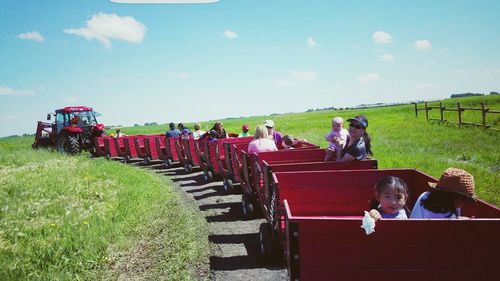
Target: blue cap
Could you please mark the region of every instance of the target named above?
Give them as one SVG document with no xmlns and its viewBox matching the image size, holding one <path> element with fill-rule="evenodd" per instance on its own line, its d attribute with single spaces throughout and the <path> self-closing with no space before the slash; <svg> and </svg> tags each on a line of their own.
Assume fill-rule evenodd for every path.
<svg viewBox="0 0 500 281">
<path fill-rule="evenodd" d="M 355 116 L 357 117 L 347 119 L 348 122 L 352 121 L 356 121 L 360 123 L 364 128 L 367 128 L 368 126 L 368 121 L 366 117 L 362 115 L 360 116 Z"/>
</svg>

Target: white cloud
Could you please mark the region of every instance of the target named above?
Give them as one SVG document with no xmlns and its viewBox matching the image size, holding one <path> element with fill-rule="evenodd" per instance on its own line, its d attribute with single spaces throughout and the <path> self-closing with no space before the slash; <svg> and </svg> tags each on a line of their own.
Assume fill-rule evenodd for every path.
<svg viewBox="0 0 500 281">
<path fill-rule="evenodd" d="M 484 70 L 483 73 L 483 74 L 487 75 L 498 74 L 500 73 L 500 69 L 486 69 L 488 70 Z"/>
<path fill-rule="evenodd" d="M 456 74 L 461 75 L 467 75 L 468 73 L 469 72 L 459 69 L 458 68 L 455 72 Z"/>
<path fill-rule="evenodd" d="M 68 103 L 75 103 L 77 100 L 78 99 L 72 96 L 64 96 L 66 97 L 61 97 L 61 100 Z"/>
<path fill-rule="evenodd" d="M 182 79 L 186 79 L 190 77 L 190 73 L 188 72 L 184 72 L 182 73 L 174 73 L 170 75 L 173 77 Z"/>
<path fill-rule="evenodd" d="M 40 33 L 36 31 L 31 31 L 33 32 L 29 32 L 18 34 L 16 37 L 20 39 L 27 40 L 31 40 L 39 42 L 43 42 L 45 39 Z"/>
<path fill-rule="evenodd" d="M 386 53 L 387 54 L 383 54 L 379 56 L 380 59 L 384 61 L 390 62 L 394 61 L 394 56 L 390 54 Z"/>
<path fill-rule="evenodd" d="M 229 39 L 235 39 L 239 37 L 238 33 L 232 31 L 226 30 L 224 32 L 224 36 Z"/>
<path fill-rule="evenodd" d="M 378 31 L 374 33 L 373 33 L 372 37 L 373 41 L 377 44 L 388 44 L 392 43 L 392 36 L 388 33 L 382 31 Z"/>
<path fill-rule="evenodd" d="M 135 20 L 134 18 L 129 16 L 121 17 L 115 14 L 110 14 L 100 13 L 96 15 L 93 15 L 91 19 L 86 22 L 86 27 L 76 29 L 72 28 L 64 29 L 64 33 L 72 34 L 83 37 L 88 40 L 92 40 L 94 39 L 101 43 L 105 48 L 111 48 L 112 45 L 111 40 L 121 40 L 133 43 L 141 43 L 147 29 L 144 24 Z"/>
<path fill-rule="evenodd" d="M 295 85 L 295 84 L 289 81 L 280 79 L 273 79 L 273 82 L 274 86 L 279 87 L 289 87 Z"/>
<path fill-rule="evenodd" d="M 292 70 L 292 76 L 299 80 L 306 81 L 310 81 L 315 80 L 318 78 L 318 74 L 316 72 L 312 71 L 298 71 Z"/>
<path fill-rule="evenodd" d="M 414 47 L 418 50 L 421 50 L 428 51 L 432 49 L 432 47 L 429 41 L 427 40 L 418 40 L 414 43 Z"/>
<path fill-rule="evenodd" d="M 211 3 L 215 3 L 221 1 L 219 0 L 111 0 L 111 2 L 119 3 L 132 4 L 152 4 L 150 3 L 156 4 L 160 3 L 169 4 L 196 4 Z"/>
<path fill-rule="evenodd" d="M 439 50 L 438 53 L 440 54 L 444 54 L 448 52 L 448 49 L 447 48 L 443 48 Z"/>
<path fill-rule="evenodd" d="M 357 79 L 359 83 L 366 84 L 371 83 L 377 81 L 381 79 L 380 75 L 375 73 L 367 73 L 369 74 L 364 74 L 359 77 Z"/>
<path fill-rule="evenodd" d="M 314 49 L 320 46 L 312 37 L 308 37 L 307 40 L 307 45 L 312 49 Z"/>
<path fill-rule="evenodd" d="M 5 86 L 0 85 L 0 96 L 31 96 L 35 95 L 35 92 L 31 90 L 18 90 Z"/>
</svg>

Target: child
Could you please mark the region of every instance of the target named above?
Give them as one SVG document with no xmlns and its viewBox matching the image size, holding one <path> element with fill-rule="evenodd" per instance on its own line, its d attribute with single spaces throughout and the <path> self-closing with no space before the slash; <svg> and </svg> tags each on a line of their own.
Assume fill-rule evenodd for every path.
<svg viewBox="0 0 500 281">
<path fill-rule="evenodd" d="M 429 184 L 433 190 L 421 194 L 414 206 L 410 216 L 412 218 L 425 218 L 429 219 L 438 218 L 460 218 L 460 212 L 463 205 L 467 202 L 474 202 L 476 201 L 474 193 L 475 188 L 473 176 L 462 169 L 453 168 L 449 168 L 443 172 L 437 184 Z"/>
<path fill-rule="evenodd" d="M 203 136 L 206 132 L 202 130 L 201 129 L 201 125 L 200 123 L 196 123 L 194 126 L 193 138 L 196 140 L 197 139 L 198 139 Z"/>
<path fill-rule="evenodd" d="M 374 193 L 377 204 L 374 209 L 370 210 L 370 215 L 375 220 L 383 218 L 408 219 L 405 209 L 405 205 L 408 198 L 408 188 L 406 183 L 400 178 L 392 176 L 386 176 L 378 181 L 374 188 Z"/>
<path fill-rule="evenodd" d="M 343 118 L 339 117 L 332 118 L 332 131 L 326 136 L 326 140 L 329 141 L 329 146 L 326 150 L 326 155 L 324 161 L 329 161 L 333 160 L 337 161 L 341 159 L 341 154 L 347 139 L 348 134 L 347 130 L 343 128 Z"/>
<path fill-rule="evenodd" d="M 181 138 L 184 139 L 189 139 L 191 133 L 189 129 L 185 128 L 181 131 Z"/>
<path fill-rule="evenodd" d="M 282 145 L 284 148 L 285 149 L 294 149 L 293 145 L 295 141 L 294 137 L 291 135 L 284 135 L 282 138 Z"/>
<path fill-rule="evenodd" d="M 249 131 L 249 125 L 247 124 L 243 124 L 242 127 L 242 131 L 239 135 L 238 137 L 246 137 L 250 136 Z"/>
</svg>

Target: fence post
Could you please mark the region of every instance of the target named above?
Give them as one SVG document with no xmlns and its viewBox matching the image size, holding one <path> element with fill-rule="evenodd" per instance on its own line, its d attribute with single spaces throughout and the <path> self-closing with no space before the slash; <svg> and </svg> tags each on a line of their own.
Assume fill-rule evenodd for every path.
<svg viewBox="0 0 500 281">
<path fill-rule="evenodd" d="M 460 105 L 459 101 L 458 103 L 457 101 L 457 105 L 458 119 L 458 123 L 460 127 L 462 123 L 461 111 L 462 112 Z"/>
<path fill-rule="evenodd" d="M 441 122 L 444 122 L 444 116 L 443 112 L 444 114 L 444 109 L 442 105 L 442 102 L 439 103 L 440 109 L 440 114 Z"/>
<path fill-rule="evenodd" d="M 418 103 L 414 103 L 415 105 L 415 113 L 417 119 L 418 117 Z"/>
<path fill-rule="evenodd" d="M 428 106 L 426 101 L 424 104 L 425 106 L 426 118 L 427 122 L 429 118 L 428 115 Z"/>
<path fill-rule="evenodd" d="M 483 128 L 487 128 L 486 121 L 486 114 L 487 110 L 485 110 L 485 104 L 483 101 L 481 104 L 482 120 Z"/>
</svg>

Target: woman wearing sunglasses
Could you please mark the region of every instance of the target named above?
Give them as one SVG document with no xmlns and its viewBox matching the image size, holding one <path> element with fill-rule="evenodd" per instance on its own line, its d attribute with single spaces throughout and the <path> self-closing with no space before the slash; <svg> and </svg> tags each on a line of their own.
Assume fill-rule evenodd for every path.
<svg viewBox="0 0 500 281">
<path fill-rule="evenodd" d="M 349 123 L 349 130 L 348 128 L 349 136 L 346 145 L 342 151 L 341 158 L 336 160 L 342 162 L 357 160 L 362 160 L 373 154 L 371 150 L 371 139 L 366 130 L 368 126 L 368 121 L 366 117 L 361 115 L 347 120 Z"/>
</svg>

